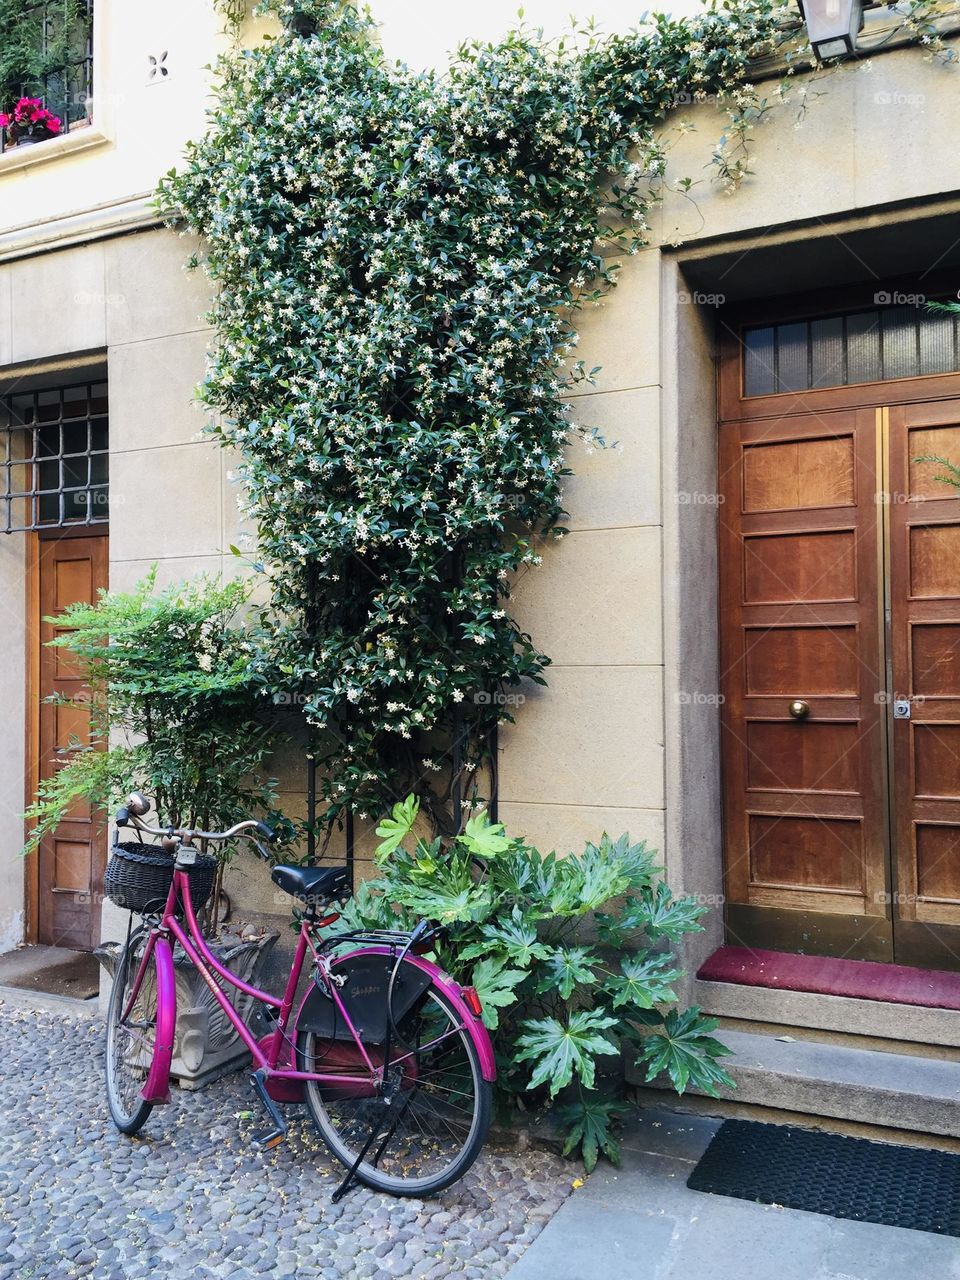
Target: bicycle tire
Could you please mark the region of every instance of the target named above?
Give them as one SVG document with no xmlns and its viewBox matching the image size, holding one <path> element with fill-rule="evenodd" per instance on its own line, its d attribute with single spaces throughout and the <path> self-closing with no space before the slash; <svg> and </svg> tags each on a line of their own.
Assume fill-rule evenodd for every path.
<svg viewBox="0 0 960 1280">
<path fill-rule="evenodd" d="M 368 1155 L 357 1167 L 355 1178 L 369 1188 L 397 1196 L 420 1198 L 436 1194 L 460 1179 L 474 1162 L 485 1141 L 492 1114 L 492 1087 L 483 1077 L 478 1052 L 453 1001 L 435 984 L 430 984 L 420 1008 L 407 1016 L 405 1032 L 413 1035 L 413 1020 L 425 1018 L 435 1027 L 442 1015 L 448 1024 L 457 1024 L 459 1031 L 446 1033 L 451 1048 L 443 1052 L 462 1079 L 464 1066 L 469 1072 L 470 1115 L 465 1134 L 448 1160 L 437 1156 L 434 1169 L 419 1176 L 409 1174 L 415 1154 L 410 1145 L 428 1136 L 424 1124 L 434 1114 L 451 1131 L 450 1099 L 439 1098 L 449 1111 L 441 1116 L 434 1097 L 435 1110 L 412 1114 L 419 1132 L 404 1133 L 396 1145 L 397 1132 L 377 1158 L 385 1163 L 379 1166 Z M 346 1167 L 352 1167 L 374 1125 L 387 1129 L 405 1103 L 408 1114 L 414 1105 L 413 1095 L 450 1091 L 448 1085 L 439 1085 L 435 1068 L 431 1079 L 418 1058 L 415 1068 L 408 1059 L 400 1068 L 397 1091 L 389 1102 L 373 1094 L 369 1084 L 369 1072 L 364 1073 L 357 1062 L 358 1083 L 356 1096 L 350 1096 L 350 1090 L 313 1081 L 304 1081 L 304 1099 L 313 1124 L 331 1153 Z M 352 1050 L 360 1057 L 355 1045 L 346 1042 L 322 1040 L 315 1032 L 305 1031 L 297 1037 L 297 1051 L 300 1070 L 313 1071 L 338 1073 Z M 363 1045 L 374 1061 L 380 1045 Z M 379 1132 L 370 1149 L 375 1154 L 382 1136 Z M 421 1057 L 431 1052 L 429 1041 Z"/>
<path fill-rule="evenodd" d="M 138 949 L 147 937 L 143 930 L 133 934 L 118 957 L 107 1013 L 105 1077 L 108 1107 L 114 1124 L 124 1134 L 135 1135 L 142 1127 L 156 1105 L 139 1096 L 138 1089 L 146 1079 L 153 1056 L 153 1045 L 150 1041 L 149 1027 L 152 1022 L 154 1038 L 156 1033 L 157 1001 L 156 958 L 152 958 L 150 966 L 144 976 L 134 1013 L 142 1025 L 133 1033 L 121 1024 L 120 1019 L 139 965 Z"/>
</svg>

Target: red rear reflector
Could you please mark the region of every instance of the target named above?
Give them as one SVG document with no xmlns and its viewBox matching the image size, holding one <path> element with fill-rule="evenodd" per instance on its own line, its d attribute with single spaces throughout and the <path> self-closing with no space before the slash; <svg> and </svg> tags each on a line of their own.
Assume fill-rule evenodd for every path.
<svg viewBox="0 0 960 1280">
<path fill-rule="evenodd" d="M 317 921 L 317 927 L 325 927 L 335 922 L 340 919 L 340 913 L 334 913 Z"/>
<path fill-rule="evenodd" d="M 482 1005 L 478 994 L 475 988 L 471 987 L 466 987 L 462 989 L 463 997 L 467 1005 L 475 1017 L 480 1017 L 482 1013 Z"/>
</svg>

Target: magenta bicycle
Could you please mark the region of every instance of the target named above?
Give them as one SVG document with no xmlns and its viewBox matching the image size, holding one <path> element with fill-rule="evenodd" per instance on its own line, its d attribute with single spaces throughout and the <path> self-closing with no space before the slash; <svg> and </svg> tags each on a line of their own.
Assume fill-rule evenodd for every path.
<svg viewBox="0 0 960 1280">
<path fill-rule="evenodd" d="M 162 840 L 145 855 L 129 854 L 122 869 L 127 878 L 138 857 L 166 867 L 165 901 L 153 886 L 155 911 L 141 899 L 136 907 L 144 924 L 130 931 L 117 963 L 107 1016 L 106 1051 L 107 1097 L 112 1120 L 123 1133 L 136 1134 L 156 1105 L 170 1102 L 169 1082 L 176 1018 L 173 946 L 177 943 L 199 972 L 252 1055 L 252 1085 L 273 1127 L 257 1143 L 266 1148 L 283 1141 L 287 1128 L 280 1105 L 303 1101 L 321 1138 L 347 1172 L 333 1195 L 338 1200 L 355 1180 L 394 1195 L 424 1197 L 442 1190 L 463 1175 L 482 1148 L 490 1121 L 494 1055 L 475 990 L 462 987 L 419 952 L 428 948 L 435 931 L 424 921 L 412 933 L 351 931 L 323 937 L 319 932 L 339 919 L 335 905 L 347 890 L 345 867 L 273 866 L 273 882 L 303 903 L 304 910 L 291 969 L 281 996 L 244 983 L 216 959 L 204 939 L 196 915 L 210 884 L 200 882 L 211 861 L 193 842 L 250 839 L 262 856 L 269 857 L 256 837 L 274 838 L 267 825 L 248 819 L 223 832 L 151 827 L 142 822 L 150 804 L 135 793 L 117 815 L 117 823 Z M 272 1028 L 258 1039 L 238 1015 L 222 984 L 229 984 L 259 1001 Z M 108 869 L 107 891 L 121 906 L 134 906 L 134 895 Z M 308 953 L 312 970 L 304 993 L 296 998 Z"/>
</svg>

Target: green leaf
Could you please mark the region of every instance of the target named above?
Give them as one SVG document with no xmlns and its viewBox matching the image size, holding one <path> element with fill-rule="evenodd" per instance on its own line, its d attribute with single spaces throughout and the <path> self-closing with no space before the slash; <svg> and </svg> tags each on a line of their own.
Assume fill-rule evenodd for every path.
<svg viewBox="0 0 960 1280">
<path fill-rule="evenodd" d="M 582 901 L 590 909 L 597 909 L 613 898 L 622 895 L 630 886 L 630 878 L 621 862 L 618 848 L 604 834 L 598 847 L 588 843 L 579 861 L 582 878 L 580 890 Z M 627 839 L 625 835 L 620 842 L 625 846 Z"/>
<path fill-rule="evenodd" d="M 515 989 L 528 975 L 522 970 L 505 968 L 505 960 L 490 958 L 480 961 L 473 969 L 471 984 L 476 990 L 481 1001 L 483 1021 L 489 1030 L 496 1030 L 499 1024 L 499 1009 L 509 1007 L 517 1001 Z"/>
<path fill-rule="evenodd" d="M 585 1168 L 589 1172 L 594 1171 L 600 1151 L 618 1168 L 621 1163 L 620 1146 L 611 1132 L 611 1125 L 619 1114 L 627 1113 L 632 1109 L 627 1103 L 582 1097 L 579 1101 L 557 1109 L 557 1118 L 567 1131 L 562 1154 L 567 1157 L 580 1147 Z"/>
<path fill-rule="evenodd" d="M 420 805 L 419 799 L 411 794 L 405 800 L 394 805 L 392 811 L 392 816 L 384 819 L 375 831 L 382 839 L 375 852 L 378 860 L 388 856 L 396 850 L 411 831 L 416 821 Z"/>
<path fill-rule="evenodd" d="M 459 953 L 460 960 L 468 960 L 502 948 L 512 963 L 528 968 L 536 960 L 545 959 L 549 954 L 549 948 L 538 940 L 536 926 L 525 918 L 518 904 L 514 904 L 510 917 L 495 923 L 485 924 L 481 930 L 481 939 L 463 948 Z"/>
<path fill-rule="evenodd" d="M 657 1005 L 675 1001 L 677 997 L 669 984 L 682 977 L 682 971 L 674 967 L 673 957 L 667 953 L 638 953 L 624 958 L 621 962 L 621 973 L 605 982 L 605 988 L 612 997 L 613 1007 L 619 1008 L 630 1003 L 646 1011 Z"/>
<path fill-rule="evenodd" d="M 643 1039 L 637 1063 L 647 1065 L 647 1082 L 652 1081 L 658 1075 L 666 1071 L 679 1095 L 690 1085 L 712 1096 L 718 1096 L 720 1087 L 733 1088 L 736 1083 L 715 1059 L 732 1052 L 711 1034 L 719 1025 L 716 1019 L 704 1017 L 696 1006 L 680 1012 L 672 1011 L 663 1019 L 663 1031 L 653 1033 Z"/>
<path fill-rule="evenodd" d="M 912 459 L 916 463 L 932 463 L 944 467 L 946 471 L 933 476 L 933 479 L 956 489 L 960 489 L 960 467 L 945 457 L 937 455 L 923 455 Z M 935 304 L 929 304 L 932 310 Z M 949 310 L 956 310 L 953 306 Z"/>
<path fill-rule="evenodd" d="M 593 1088 L 595 1079 L 595 1055 L 616 1055 L 620 1051 L 603 1033 L 618 1025 L 619 1020 L 592 1010 L 581 1010 L 571 1014 L 565 1023 L 556 1017 L 525 1021 L 522 1025 L 527 1031 L 517 1039 L 516 1061 L 537 1061 L 528 1086 L 531 1090 L 548 1083 L 552 1098 L 571 1081 L 575 1072 L 587 1088 Z"/>
<path fill-rule="evenodd" d="M 625 906 L 622 915 L 613 927 L 620 933 L 641 929 L 651 940 L 666 938 L 672 941 L 679 941 L 685 934 L 702 931 L 700 919 L 708 909 L 691 898 L 674 898 L 667 885 L 661 881 L 652 893 L 630 899 Z M 608 925 L 606 932 L 611 933 Z"/>
<path fill-rule="evenodd" d="M 537 984 L 537 992 L 542 993 L 556 989 L 562 1000 L 568 1000 L 577 986 L 584 985 L 593 985 L 596 981 L 596 974 L 590 965 L 598 963 L 598 957 L 586 947 L 557 947 L 550 952 L 541 967 L 541 974 Z"/>
<path fill-rule="evenodd" d="M 485 858 L 493 858 L 507 850 L 511 842 L 505 837 L 503 824 L 491 823 L 487 811 L 483 810 L 467 821 L 463 832 L 457 839 L 473 855 Z"/>
<path fill-rule="evenodd" d="M 484 918 L 489 912 L 490 902 L 489 892 L 482 886 L 463 887 L 421 886 L 411 884 L 391 886 L 390 892 L 393 900 L 417 916 L 442 924 L 475 922 Z"/>
</svg>

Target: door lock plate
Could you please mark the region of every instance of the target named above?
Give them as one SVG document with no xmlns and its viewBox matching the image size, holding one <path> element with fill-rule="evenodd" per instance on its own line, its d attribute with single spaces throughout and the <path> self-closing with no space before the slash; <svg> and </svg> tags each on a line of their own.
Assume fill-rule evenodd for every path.
<svg viewBox="0 0 960 1280">
<path fill-rule="evenodd" d="M 903 698 L 896 698 L 893 704 L 893 711 L 894 719 L 907 720 L 911 719 L 911 703 L 909 699 Z"/>
</svg>

